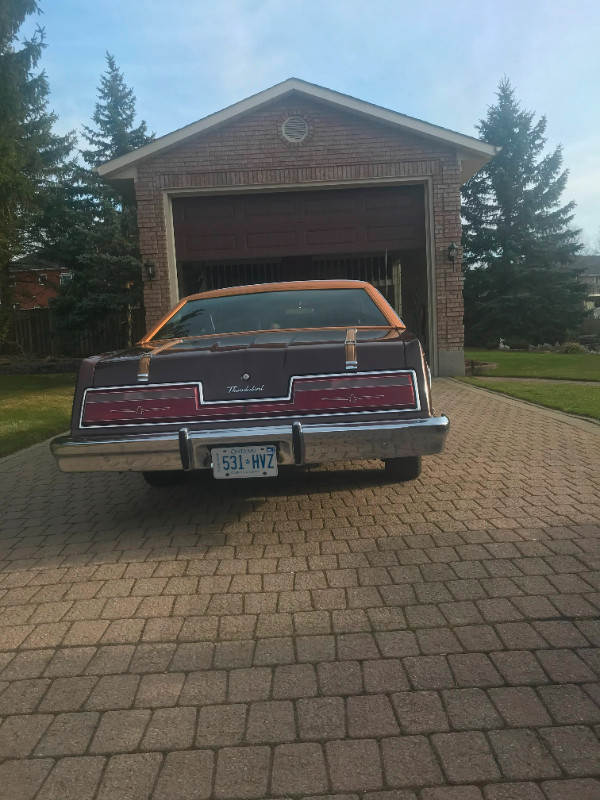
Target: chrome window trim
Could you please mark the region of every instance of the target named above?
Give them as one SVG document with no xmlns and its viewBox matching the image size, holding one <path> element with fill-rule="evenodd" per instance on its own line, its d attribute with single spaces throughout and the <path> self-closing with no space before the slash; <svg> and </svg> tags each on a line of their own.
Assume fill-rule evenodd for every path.
<svg viewBox="0 0 600 800">
<path fill-rule="evenodd" d="M 159 353 L 169 349 L 177 344 L 182 342 L 181 338 L 176 338 L 165 344 L 156 347 L 148 353 L 144 353 L 140 358 L 138 364 L 137 382 L 140 384 L 148 384 L 149 378 L 150 363 L 152 358 Z"/>
<path fill-rule="evenodd" d="M 345 345 L 346 370 L 353 371 L 358 369 L 357 354 L 356 348 L 357 328 L 348 328 L 346 332 Z"/>
<path fill-rule="evenodd" d="M 243 402 L 266 403 L 286 401 L 292 401 L 294 384 L 297 380 L 332 378 L 344 379 L 348 373 L 325 373 L 290 376 L 288 394 L 284 397 L 257 398 L 249 397 L 241 399 L 204 401 L 203 394 L 203 386 L 201 381 L 187 381 L 158 384 L 145 384 L 144 389 L 159 389 L 174 386 L 193 386 L 198 387 L 200 405 L 208 406 L 215 405 L 236 405 Z M 89 387 L 84 390 L 79 418 L 79 429 L 84 430 L 137 427 L 152 427 L 178 424 L 176 419 L 168 422 L 110 423 L 95 425 L 83 424 L 83 417 L 88 393 L 131 389 L 140 390 L 140 383 L 132 385 Z M 407 370 L 383 370 L 351 373 L 351 378 L 384 375 L 411 375 L 416 404 L 413 408 L 397 409 L 395 413 L 410 413 L 422 411 L 418 382 L 415 369 Z M 327 412 L 311 414 L 297 414 L 303 418 L 313 418 L 317 417 L 373 415 L 390 414 L 390 409 L 379 411 L 359 411 Z M 265 420 L 265 417 L 244 417 L 238 418 L 230 418 L 222 420 L 209 420 L 210 423 L 219 422 L 226 423 Z M 201 418 L 178 420 L 187 424 L 205 421 Z M 268 419 L 289 419 L 293 414 L 283 416 L 275 414 Z"/>
</svg>

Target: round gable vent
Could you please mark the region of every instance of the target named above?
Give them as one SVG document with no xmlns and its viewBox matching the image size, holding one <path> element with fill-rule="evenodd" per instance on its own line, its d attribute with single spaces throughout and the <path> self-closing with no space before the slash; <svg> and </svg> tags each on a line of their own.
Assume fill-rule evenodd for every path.
<svg viewBox="0 0 600 800">
<path fill-rule="evenodd" d="M 297 144 L 303 141 L 307 136 L 309 132 L 309 126 L 307 120 L 300 116 L 290 116 L 282 123 L 281 132 L 284 139 L 292 143 Z"/>
</svg>

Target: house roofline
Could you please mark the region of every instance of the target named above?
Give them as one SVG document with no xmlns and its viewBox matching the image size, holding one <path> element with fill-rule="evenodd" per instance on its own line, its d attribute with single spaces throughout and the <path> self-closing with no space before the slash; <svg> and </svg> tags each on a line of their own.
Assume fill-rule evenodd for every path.
<svg viewBox="0 0 600 800">
<path fill-rule="evenodd" d="M 415 135 L 425 137 L 455 148 L 459 151 L 459 157 L 470 165 L 468 178 L 499 152 L 500 148 L 477 139 L 355 98 L 296 78 L 291 78 L 284 81 L 197 121 L 156 139 L 132 152 L 105 163 L 96 168 L 99 175 L 108 179 L 129 179 L 135 177 L 135 167 L 138 162 L 186 140 L 190 137 L 204 132 L 293 92 L 334 105 L 344 110 L 354 112 L 375 120 L 396 126 Z"/>
</svg>

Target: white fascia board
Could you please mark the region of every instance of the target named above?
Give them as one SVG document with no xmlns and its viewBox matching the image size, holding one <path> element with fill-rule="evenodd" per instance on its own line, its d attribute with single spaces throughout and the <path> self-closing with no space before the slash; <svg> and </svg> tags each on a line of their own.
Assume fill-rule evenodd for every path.
<svg viewBox="0 0 600 800">
<path fill-rule="evenodd" d="M 232 119 L 265 103 L 275 99 L 291 90 L 287 85 L 291 81 L 287 81 L 248 98 L 200 120 L 156 139 L 132 152 L 97 167 L 99 176 L 116 177 L 113 173 L 121 170 L 131 164 L 181 142 L 188 138 Z"/>
<path fill-rule="evenodd" d="M 446 144 L 486 156 L 490 158 L 498 152 L 498 148 L 469 136 L 387 109 L 332 90 L 299 81 L 296 82 L 300 84 L 298 91 L 303 91 L 313 97 L 338 106 L 343 109 L 352 111 L 402 128 L 417 135 L 427 137 Z M 309 91 L 304 87 L 311 87 Z"/>
<path fill-rule="evenodd" d="M 415 135 L 427 137 L 443 144 L 459 148 L 482 158 L 484 164 L 498 152 L 499 148 L 476 139 L 381 107 L 323 87 L 297 79 L 292 78 L 285 81 L 200 120 L 159 138 L 132 152 L 97 167 L 99 176 L 111 178 L 129 178 L 133 176 L 127 168 L 142 159 L 153 155 L 190 137 L 203 132 L 292 92 L 297 92 L 309 97 L 334 105 L 344 110 L 354 112 L 370 118 L 396 126 Z"/>
</svg>

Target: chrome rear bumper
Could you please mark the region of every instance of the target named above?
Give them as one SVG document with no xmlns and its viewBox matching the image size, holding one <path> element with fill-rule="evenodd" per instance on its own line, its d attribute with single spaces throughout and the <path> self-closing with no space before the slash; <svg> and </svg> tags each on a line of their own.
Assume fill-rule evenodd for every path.
<svg viewBox="0 0 600 800">
<path fill-rule="evenodd" d="M 276 443 L 278 450 L 278 463 L 282 465 L 352 460 L 379 459 L 435 454 L 442 451 L 450 422 L 445 416 L 420 419 L 332 424 L 290 422 L 276 426 L 200 431 L 183 428 L 177 433 L 131 435 L 85 438 L 61 436 L 52 441 L 51 450 L 62 472 L 188 470 L 212 468 L 211 448 L 218 446 Z"/>
</svg>

